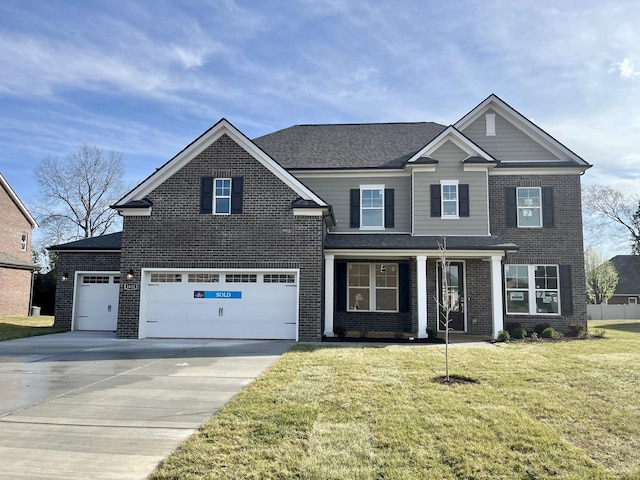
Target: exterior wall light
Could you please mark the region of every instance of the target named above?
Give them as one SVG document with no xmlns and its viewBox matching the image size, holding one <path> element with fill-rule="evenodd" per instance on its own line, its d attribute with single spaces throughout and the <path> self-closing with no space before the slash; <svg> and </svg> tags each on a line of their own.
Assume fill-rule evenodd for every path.
<svg viewBox="0 0 640 480">
<path fill-rule="evenodd" d="M 134 279 L 134 273 L 133 269 L 130 269 L 127 274 L 127 280 L 131 281 L 132 280 Z"/>
<path fill-rule="evenodd" d="M 62 280 L 63 282 L 67 282 L 69 278 L 69 274 L 68 272 L 64 272 L 62 275 Z"/>
</svg>

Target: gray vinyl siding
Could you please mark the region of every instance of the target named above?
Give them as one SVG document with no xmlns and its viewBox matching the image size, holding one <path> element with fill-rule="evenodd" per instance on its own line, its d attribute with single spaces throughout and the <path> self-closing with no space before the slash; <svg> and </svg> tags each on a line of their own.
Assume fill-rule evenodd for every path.
<svg viewBox="0 0 640 480">
<path fill-rule="evenodd" d="M 498 160 L 513 161 L 558 160 L 558 157 L 526 135 L 496 112 L 490 109 L 485 113 L 495 113 L 495 136 L 486 136 L 486 122 L 484 114 L 462 131 L 462 133 L 491 155 Z"/>
<path fill-rule="evenodd" d="M 331 231 L 336 232 L 362 232 L 357 228 L 350 228 L 350 189 L 357 189 L 362 185 L 383 185 L 387 188 L 394 188 L 394 228 L 385 228 L 385 232 L 396 232 L 409 233 L 411 229 L 411 179 L 408 172 L 406 176 L 378 177 L 343 177 L 329 176 L 322 178 L 307 178 L 301 175 L 300 180 L 327 203 L 332 205 L 337 224 Z"/>
<path fill-rule="evenodd" d="M 464 172 L 462 162 L 468 155 L 451 142 L 447 142 L 431 156 L 438 161 L 435 172 L 414 172 L 414 235 L 488 235 L 488 217 L 487 174 L 483 171 Z M 430 184 L 440 184 L 440 180 L 458 180 L 460 184 L 469 184 L 469 200 L 470 216 L 457 219 L 444 219 L 431 217 Z"/>
</svg>

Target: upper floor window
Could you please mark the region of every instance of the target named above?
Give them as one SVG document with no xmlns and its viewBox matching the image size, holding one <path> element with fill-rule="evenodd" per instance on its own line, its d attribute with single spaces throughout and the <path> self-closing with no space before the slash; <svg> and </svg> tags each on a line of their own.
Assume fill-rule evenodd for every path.
<svg viewBox="0 0 640 480">
<path fill-rule="evenodd" d="M 441 195 L 442 207 L 441 205 L 442 218 L 459 218 L 458 205 L 459 196 L 458 193 L 458 180 L 441 180 Z"/>
<path fill-rule="evenodd" d="M 365 229 L 370 228 L 384 228 L 384 186 L 362 185 L 360 189 L 361 200 L 360 198 L 361 212 L 360 216 L 361 220 L 360 227 Z"/>
<path fill-rule="evenodd" d="M 540 187 L 519 187 L 517 190 L 517 217 L 518 227 L 542 227 L 542 196 Z"/>
<path fill-rule="evenodd" d="M 216 178 L 214 181 L 214 214 L 220 214 L 227 215 L 231 213 L 231 178 Z"/>
<path fill-rule="evenodd" d="M 22 252 L 26 252 L 27 250 L 27 245 L 28 235 L 26 234 L 22 234 L 21 237 L 21 250 Z"/>
</svg>

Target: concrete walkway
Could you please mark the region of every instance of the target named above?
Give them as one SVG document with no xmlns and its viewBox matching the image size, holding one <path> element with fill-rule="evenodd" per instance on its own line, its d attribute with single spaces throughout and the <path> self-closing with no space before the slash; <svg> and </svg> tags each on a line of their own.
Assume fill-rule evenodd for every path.
<svg viewBox="0 0 640 480">
<path fill-rule="evenodd" d="M 118 340 L 110 333 L 69 332 L 61 334 L 0 342 L 0 479 L 142 479 L 196 430 L 201 424 L 292 346 L 293 342 L 277 341 L 146 340 Z"/>
</svg>

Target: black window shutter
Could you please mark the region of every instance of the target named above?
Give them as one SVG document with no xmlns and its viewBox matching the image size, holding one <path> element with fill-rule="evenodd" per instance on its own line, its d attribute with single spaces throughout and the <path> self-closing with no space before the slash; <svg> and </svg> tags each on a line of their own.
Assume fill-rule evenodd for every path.
<svg viewBox="0 0 640 480">
<path fill-rule="evenodd" d="M 459 217 L 470 217 L 469 194 L 469 184 L 459 184 Z"/>
<path fill-rule="evenodd" d="M 334 271 L 335 277 L 335 307 L 336 311 L 342 312 L 346 311 L 347 295 L 347 264 L 343 262 L 336 262 Z"/>
<path fill-rule="evenodd" d="M 410 312 L 411 285 L 410 284 L 410 265 L 405 263 L 399 265 L 398 285 L 399 291 L 399 313 L 406 313 Z"/>
<path fill-rule="evenodd" d="M 553 191 L 553 187 L 542 187 L 542 207 L 543 227 L 554 227 L 554 212 Z"/>
<path fill-rule="evenodd" d="M 231 194 L 231 214 L 241 214 L 243 209 L 243 177 L 232 177 Z"/>
<path fill-rule="evenodd" d="M 506 187 L 505 193 L 506 203 L 506 227 L 517 227 L 517 214 L 516 191 L 516 187 Z"/>
<path fill-rule="evenodd" d="M 394 189 L 385 189 L 384 194 L 385 195 L 384 200 L 385 203 L 384 208 L 384 228 L 394 228 Z"/>
<path fill-rule="evenodd" d="M 559 268 L 560 291 L 561 315 L 571 315 L 573 311 L 571 273 L 571 269 L 569 265 L 560 265 Z"/>
<path fill-rule="evenodd" d="M 431 184 L 430 187 L 430 199 L 431 217 L 441 217 L 441 186 L 438 184 Z"/>
<path fill-rule="evenodd" d="M 360 228 L 360 189 L 350 189 L 350 228 Z"/>
<path fill-rule="evenodd" d="M 213 177 L 201 177 L 201 195 L 200 214 L 211 214 L 213 206 Z"/>
</svg>

